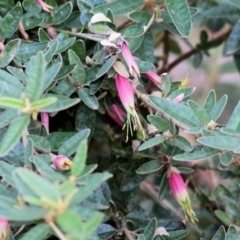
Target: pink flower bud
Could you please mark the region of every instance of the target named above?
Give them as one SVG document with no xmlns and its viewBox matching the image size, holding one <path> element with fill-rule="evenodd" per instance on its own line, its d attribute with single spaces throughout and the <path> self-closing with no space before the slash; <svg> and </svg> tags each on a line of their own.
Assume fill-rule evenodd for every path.
<svg viewBox="0 0 240 240">
<path fill-rule="evenodd" d="M 40 5 L 44 11 L 49 12 L 53 9 L 53 7 L 49 5 L 44 2 L 42 1 L 44 0 L 36 0 L 36 3 Z"/>
<path fill-rule="evenodd" d="M 130 80 L 118 74 L 116 76 L 115 83 L 116 81 L 116 86 L 120 100 L 127 112 L 127 120 L 123 127 L 124 129 L 126 125 L 127 127 L 127 137 L 126 142 L 128 139 L 128 135 L 129 129 L 131 134 L 132 135 L 133 135 L 132 126 L 133 124 L 133 130 L 135 130 L 138 128 L 142 130 L 144 137 L 144 132 L 142 128 L 141 123 L 135 108 L 134 99 L 134 90 L 130 82 Z"/>
<path fill-rule="evenodd" d="M 43 124 L 46 130 L 47 134 L 49 134 L 49 117 L 48 113 L 44 112 L 41 112 L 41 118 L 42 126 Z"/>
<path fill-rule="evenodd" d="M 126 113 L 122 110 L 122 108 L 115 104 L 113 104 L 110 106 L 110 110 L 106 112 L 119 126 L 123 126 L 124 124 L 124 118 L 126 117 Z"/>
<path fill-rule="evenodd" d="M 60 156 L 56 156 L 53 160 L 53 165 L 56 170 L 63 171 L 69 170 L 71 168 L 72 162 L 66 157 L 62 155 L 58 155 Z"/>
<path fill-rule="evenodd" d="M 186 186 L 183 180 L 181 175 L 180 175 L 178 170 L 174 167 L 170 167 L 169 170 L 168 177 L 168 181 L 171 191 L 175 198 L 181 206 L 183 209 L 185 213 L 186 219 L 190 218 L 190 219 L 193 223 L 197 220 L 194 212 L 192 209 L 191 203 Z"/>
<path fill-rule="evenodd" d="M 128 66 L 130 74 L 132 75 L 130 76 L 134 76 L 134 73 L 136 73 L 138 77 L 140 76 L 140 72 L 138 67 L 136 63 L 128 46 L 126 42 L 123 41 L 123 42 L 120 48 L 121 48 L 121 51 L 122 55 Z"/>
<path fill-rule="evenodd" d="M 146 78 L 147 78 L 152 81 L 154 85 L 155 85 L 159 88 L 163 87 L 162 86 L 161 82 L 161 78 L 154 72 L 152 71 L 150 71 L 143 74 Z"/>
<path fill-rule="evenodd" d="M 9 240 L 10 238 L 10 226 L 7 219 L 3 218 L 0 218 L 0 239 L 3 240 Z"/>
<path fill-rule="evenodd" d="M 181 103 L 184 98 L 184 93 L 182 93 L 176 97 L 170 101 L 177 103 Z"/>
</svg>

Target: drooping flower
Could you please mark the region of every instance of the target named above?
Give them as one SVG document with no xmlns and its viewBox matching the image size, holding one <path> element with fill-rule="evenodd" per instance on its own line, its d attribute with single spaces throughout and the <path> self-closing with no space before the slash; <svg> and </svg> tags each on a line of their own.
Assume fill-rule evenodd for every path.
<svg viewBox="0 0 240 240">
<path fill-rule="evenodd" d="M 8 220 L 4 218 L 0 218 L 0 239 L 3 240 L 9 240 L 10 238 L 10 226 Z"/>
<path fill-rule="evenodd" d="M 44 11 L 49 12 L 53 9 L 53 7 L 44 2 L 42 1 L 44 0 L 36 0 L 36 3 L 40 5 Z"/>
<path fill-rule="evenodd" d="M 181 103 L 184 98 L 184 93 L 179 94 L 177 97 L 176 97 L 171 100 L 173 102 L 177 103 Z"/>
<path fill-rule="evenodd" d="M 162 85 L 161 83 L 161 79 L 160 76 L 158 76 L 155 72 L 151 71 L 144 73 L 143 75 L 147 78 L 152 81 L 154 85 L 155 85 L 159 88 L 161 89 Z"/>
<path fill-rule="evenodd" d="M 41 112 L 41 122 L 44 127 L 45 127 L 47 134 L 49 134 L 49 117 L 48 113 L 44 112 Z"/>
<path fill-rule="evenodd" d="M 140 76 L 140 72 L 138 67 L 129 48 L 126 42 L 124 41 L 123 41 L 120 47 L 122 55 L 128 66 L 129 71 L 131 76 L 135 76 L 136 74 L 138 78 Z"/>
<path fill-rule="evenodd" d="M 131 136 L 133 132 L 132 129 L 132 123 L 133 125 L 133 130 L 135 130 L 138 128 L 142 129 L 141 123 L 135 108 L 134 99 L 134 90 L 129 80 L 129 79 L 126 78 L 118 74 L 116 76 L 115 83 L 116 81 L 116 86 L 120 100 L 124 107 L 127 112 L 127 120 L 123 127 L 123 130 L 127 125 L 127 137 L 126 142 L 128 139 L 128 133 L 129 129 L 130 129 Z"/>
<path fill-rule="evenodd" d="M 188 217 L 193 223 L 196 221 L 197 221 L 195 214 L 195 213 L 192 208 L 190 199 L 188 193 L 187 188 L 182 178 L 182 177 L 177 169 L 177 168 L 171 166 L 169 169 L 168 176 L 168 182 L 172 193 L 175 198 L 184 210 L 186 219 L 188 220 Z"/>
<path fill-rule="evenodd" d="M 110 107 L 109 111 L 107 111 L 107 113 L 119 126 L 123 126 L 124 124 L 124 118 L 126 117 L 126 113 L 123 111 L 121 107 L 115 104 L 112 104 Z"/>
<path fill-rule="evenodd" d="M 66 156 L 60 155 L 59 156 L 55 156 L 53 159 L 53 166 L 56 170 L 63 171 L 69 170 L 71 167 L 72 163 Z"/>
</svg>

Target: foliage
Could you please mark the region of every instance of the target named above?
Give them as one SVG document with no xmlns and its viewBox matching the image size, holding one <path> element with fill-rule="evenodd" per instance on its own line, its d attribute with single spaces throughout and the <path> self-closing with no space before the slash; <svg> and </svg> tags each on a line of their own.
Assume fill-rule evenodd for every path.
<svg viewBox="0 0 240 240">
<path fill-rule="evenodd" d="M 51 239 L 72 240 L 116 239 L 161 240 L 191 239 L 195 239 L 232 240 L 240 239 L 239 197 L 240 101 L 225 126 L 217 121 L 225 108 L 228 99 L 226 95 L 217 99 L 215 90 L 211 90 L 202 106 L 189 98 L 196 88 L 186 86 L 187 79 L 172 81 L 167 73 L 183 61 L 193 56 L 193 65 L 199 68 L 204 56 L 209 56 L 209 50 L 223 44 L 223 56 L 233 56 L 236 66 L 240 72 L 240 0 L 201 1 L 171 0 L 137 0 L 133 1 L 123 0 L 108 1 L 104 0 L 71 0 L 67 1 L 47 0 L 1 0 L 0 5 L 0 173 L 1 178 L 0 193 L 0 217 L 8 220 L 11 226 L 10 240 L 38 240 Z M 168 177 L 172 165 L 181 173 L 188 184 L 190 199 L 199 222 L 181 221 L 187 217 L 169 192 Z M 232 181 L 212 189 L 197 181 L 197 173 L 211 168 L 216 175 Z M 177 41 L 189 37 L 193 24 L 206 27 L 200 33 L 199 42 L 188 52 L 182 53 Z M 131 98 L 131 91 L 118 88 L 115 83 L 116 73 L 131 83 L 135 96 Z M 161 43 L 162 57 L 154 56 L 154 51 Z M 179 56 L 171 63 L 168 57 L 171 52 Z M 219 33 L 213 38 L 208 37 L 210 31 Z M 124 54 L 124 43 L 130 50 Z"/>
</svg>

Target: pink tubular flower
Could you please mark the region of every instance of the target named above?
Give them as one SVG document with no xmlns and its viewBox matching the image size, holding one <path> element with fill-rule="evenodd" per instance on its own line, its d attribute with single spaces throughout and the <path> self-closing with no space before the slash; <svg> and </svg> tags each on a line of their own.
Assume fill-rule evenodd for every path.
<svg viewBox="0 0 240 240">
<path fill-rule="evenodd" d="M 135 108 L 134 101 L 134 90 L 130 83 L 129 79 L 126 78 L 118 74 L 116 76 L 115 83 L 116 81 L 116 86 L 120 100 L 124 107 L 127 112 L 127 120 L 123 127 L 123 130 L 127 124 L 127 137 L 126 142 L 128 139 L 128 131 L 130 128 L 130 132 L 132 136 L 132 128 L 131 121 L 132 123 L 135 131 L 138 127 L 141 129 L 142 129 L 141 123 Z"/>
<path fill-rule="evenodd" d="M 48 113 L 44 112 L 41 112 L 41 122 L 44 127 L 45 127 L 47 134 L 49 134 L 49 117 Z"/>
<path fill-rule="evenodd" d="M 44 2 L 42 1 L 44 0 L 36 0 L 36 3 L 40 5 L 44 11 L 49 12 L 53 9 L 53 7 L 49 5 Z"/>
<path fill-rule="evenodd" d="M 176 97 L 170 101 L 177 103 L 181 103 L 184 98 L 184 93 L 182 93 Z"/>
<path fill-rule="evenodd" d="M 126 115 L 126 114 L 122 109 L 122 108 L 115 104 L 111 104 L 109 112 L 108 110 L 107 113 L 119 126 L 123 126 L 124 124 L 124 118 Z"/>
<path fill-rule="evenodd" d="M 163 87 L 162 86 L 161 82 L 161 78 L 154 72 L 152 71 L 150 71 L 143 74 L 146 78 L 147 78 L 153 82 L 153 84 L 154 84 L 159 88 Z"/>
<path fill-rule="evenodd" d="M 181 175 L 180 175 L 178 170 L 174 167 L 170 167 L 169 169 L 168 176 L 168 181 L 171 191 L 176 199 L 183 209 L 184 210 L 186 219 L 190 218 L 190 219 L 193 223 L 196 221 L 197 221 L 194 211 L 192 209 L 191 203 L 186 186 L 183 180 Z"/>
<path fill-rule="evenodd" d="M 63 171 L 69 170 L 71 167 L 72 163 L 66 156 L 60 155 L 59 156 L 55 156 L 55 158 L 53 160 L 53 165 L 56 170 Z"/>
<path fill-rule="evenodd" d="M 3 240 L 9 240 L 10 238 L 10 226 L 8 220 L 4 218 L 0 218 L 0 239 Z"/>
<path fill-rule="evenodd" d="M 138 67 L 136 63 L 128 46 L 126 42 L 123 41 L 123 42 L 120 48 L 121 48 L 121 52 L 123 56 L 123 57 L 127 64 L 129 69 L 129 71 L 131 75 L 132 76 L 136 75 L 133 73 L 136 73 L 138 77 L 140 76 L 140 72 Z"/>
</svg>

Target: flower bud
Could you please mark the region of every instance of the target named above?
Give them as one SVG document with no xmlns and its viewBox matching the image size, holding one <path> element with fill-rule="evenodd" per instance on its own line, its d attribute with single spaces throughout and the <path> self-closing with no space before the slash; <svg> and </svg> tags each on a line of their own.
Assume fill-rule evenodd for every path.
<svg viewBox="0 0 240 240">
<path fill-rule="evenodd" d="M 10 238 L 10 226 L 7 219 L 3 218 L 0 218 L 0 239 L 3 240 L 9 240 Z"/>
<path fill-rule="evenodd" d="M 49 117 L 48 113 L 44 112 L 41 112 L 41 122 L 44 127 L 45 127 L 47 134 L 49 134 Z"/>
<path fill-rule="evenodd" d="M 161 79 L 155 72 L 151 71 L 144 73 L 143 75 L 151 81 L 152 81 L 153 84 L 157 86 L 157 87 L 161 89 L 162 85 L 161 83 Z"/>
<path fill-rule="evenodd" d="M 58 155 L 60 156 L 56 156 L 53 160 L 53 165 L 56 170 L 63 171 L 69 170 L 71 168 L 72 162 L 66 157 L 62 155 Z"/>
<path fill-rule="evenodd" d="M 177 168 L 171 166 L 169 169 L 168 176 L 168 181 L 171 191 L 175 198 L 181 206 L 183 208 L 185 215 L 185 216 L 188 221 L 188 217 L 193 223 L 196 221 L 197 221 L 195 214 L 192 208 L 191 203 L 186 186 L 182 178 L 182 177 L 177 169 Z"/>
</svg>

